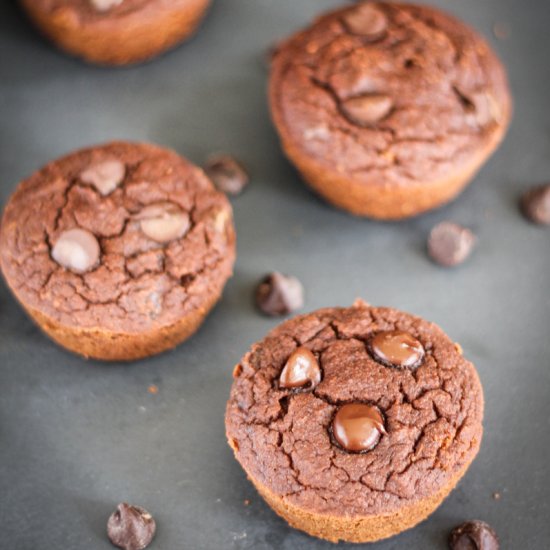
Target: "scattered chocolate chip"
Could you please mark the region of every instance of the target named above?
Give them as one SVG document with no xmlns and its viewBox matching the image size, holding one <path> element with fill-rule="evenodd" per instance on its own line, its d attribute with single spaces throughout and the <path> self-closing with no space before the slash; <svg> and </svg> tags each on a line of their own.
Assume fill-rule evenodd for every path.
<svg viewBox="0 0 550 550">
<path fill-rule="evenodd" d="M 89 0 L 94 8 L 99 11 L 106 11 L 115 7 L 121 4 L 124 0 Z"/>
<path fill-rule="evenodd" d="M 550 225 L 550 184 L 547 184 L 535 187 L 524 193 L 521 199 L 521 209 L 525 216 L 532 222 L 543 225 Z"/>
<path fill-rule="evenodd" d="M 476 241 L 476 237 L 470 230 L 452 222 L 444 221 L 435 226 L 430 233 L 428 241 L 428 252 L 431 258 L 437 263 L 443 266 L 450 267 L 460 264 L 468 258 L 474 248 Z"/>
<path fill-rule="evenodd" d="M 102 196 L 106 196 L 113 192 L 122 182 L 124 179 L 126 171 L 125 165 L 121 162 L 117 160 L 109 160 L 89 167 L 80 174 L 80 178 L 83 182 L 94 186 Z"/>
<path fill-rule="evenodd" d="M 449 546 L 451 550 L 499 550 L 499 541 L 496 533 L 487 523 L 477 520 L 465 522 L 465 523 L 453 529 L 450 534 L 449 539 Z"/>
<path fill-rule="evenodd" d="M 209 158 L 204 168 L 206 173 L 212 181 L 218 190 L 230 195 L 237 195 L 242 192 L 249 182 L 249 178 L 248 174 L 242 165 L 235 159 L 228 155 L 217 155 Z"/>
<path fill-rule="evenodd" d="M 344 24 L 351 33 L 361 36 L 373 41 L 382 38 L 386 31 L 388 25 L 388 21 L 385 13 L 379 8 L 370 3 L 363 3 L 345 14 L 343 20 Z"/>
<path fill-rule="evenodd" d="M 386 433 L 383 416 L 377 407 L 360 403 L 354 404 L 346 404 L 340 407 L 333 418 L 332 425 L 332 434 L 338 445 L 347 451 L 357 453 L 363 453 L 374 449 L 379 442 L 382 435 Z"/>
<path fill-rule="evenodd" d="M 321 380 L 321 370 L 318 362 L 314 354 L 308 349 L 304 347 L 298 347 L 292 354 L 285 365 L 281 373 L 279 380 L 279 387 L 287 389 L 305 388 L 312 389 L 318 385 Z"/>
<path fill-rule="evenodd" d="M 423 346 L 420 341 L 407 332 L 395 330 L 393 331 L 385 331 L 377 333 L 370 340 L 368 346 L 371 356 L 378 362 L 389 367 L 414 369 L 420 366 L 425 356 L 425 351 Z"/>
<path fill-rule="evenodd" d="M 142 550 L 148 546 L 154 537 L 156 529 L 156 525 L 155 521 L 149 512 L 143 508 L 138 506 L 132 506 L 126 503 L 121 503 L 110 517 L 107 524 L 107 534 L 112 544 L 124 550 Z"/>
<path fill-rule="evenodd" d="M 345 101 L 341 104 L 341 108 L 344 115 L 353 123 L 360 126 L 370 126 L 375 124 L 385 118 L 390 112 L 393 106 L 393 101 L 389 96 L 380 94 L 370 94 L 362 96 L 354 97 Z"/>
<path fill-rule="evenodd" d="M 291 276 L 287 276 L 277 272 L 274 272 L 265 276 L 257 287 L 255 295 L 256 303 L 257 307 L 263 312 L 268 315 L 275 316 L 286 315 L 293 312 L 302 307 L 304 302 L 303 293 L 303 286 L 297 278 Z"/>
<path fill-rule="evenodd" d="M 136 218 L 140 221 L 141 229 L 146 236 L 160 243 L 166 243 L 184 236 L 191 226 L 189 215 L 181 210 L 179 206 L 171 202 L 163 202 L 147 206 L 143 208 Z"/>
<path fill-rule="evenodd" d="M 78 228 L 65 231 L 60 235 L 52 249 L 52 257 L 59 265 L 77 273 L 84 273 L 95 267 L 98 263 L 100 255 L 100 247 L 97 239 L 91 232 Z"/>
</svg>

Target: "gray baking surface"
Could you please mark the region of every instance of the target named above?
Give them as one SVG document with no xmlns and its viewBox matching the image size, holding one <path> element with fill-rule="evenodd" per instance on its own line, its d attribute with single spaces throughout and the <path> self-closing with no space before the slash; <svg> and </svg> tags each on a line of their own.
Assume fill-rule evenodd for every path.
<svg viewBox="0 0 550 550">
<path fill-rule="evenodd" d="M 550 37 L 548 0 L 443 0 L 431 2 L 460 16 L 489 37 L 509 69 L 515 100 L 515 118 L 507 140 L 465 193 L 451 206 L 405 223 L 381 223 L 357 219 L 329 207 L 309 192 L 281 152 L 266 109 L 264 51 L 275 41 L 307 23 L 317 12 L 343 3 L 332 0 L 218 0 L 194 41 L 147 65 L 121 70 L 94 68 L 60 54 L 35 33 L 12 1 L 2 0 L 0 8 L 0 199 L 3 205 L 17 182 L 49 160 L 76 148 L 117 138 L 154 141 L 171 147 L 200 164 L 213 151 L 230 151 L 248 165 L 254 181 L 244 195 L 233 200 L 239 244 L 235 274 L 222 300 L 196 336 L 173 352 L 129 365 L 104 365 L 68 354 L 44 337 L 19 307 L 2 282 L 0 290 L 0 548 L 12 550 L 111 549 L 105 535 L 106 519 L 121 499 L 147 507 L 158 520 L 158 533 L 151 549 L 301 549 L 333 547 L 287 527 L 256 494 L 225 443 L 223 418 L 233 367 L 248 347 L 279 322 L 256 314 L 250 297 L 255 283 L 265 271 L 276 269 L 300 276 L 307 289 L 306 310 L 335 305 L 349 305 L 359 295 L 374 304 L 395 306 L 439 323 L 460 344 L 479 370 L 486 394 L 485 434 L 480 454 L 461 483 L 434 515 L 414 529 L 370 548 L 445 548 L 448 530 L 469 517 L 487 520 L 499 532 L 503 549 L 548 549 L 550 518 L 550 230 L 530 225 L 517 213 L 516 198 L 527 186 L 550 180 L 550 112 L 548 108 Z M 425 239 L 432 225 L 447 218 L 472 227 L 479 235 L 479 247 L 468 263 L 452 271 L 436 267 L 425 256 Z M 497 21 L 509 25 L 509 38 L 497 40 L 491 32 Z M 156 396 L 147 391 L 150 385 L 159 386 Z"/>
</svg>

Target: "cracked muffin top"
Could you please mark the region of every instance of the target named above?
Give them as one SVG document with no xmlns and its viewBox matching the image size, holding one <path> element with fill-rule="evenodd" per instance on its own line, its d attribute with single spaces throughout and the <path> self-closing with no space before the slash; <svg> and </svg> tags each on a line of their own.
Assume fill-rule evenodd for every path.
<svg viewBox="0 0 550 550">
<path fill-rule="evenodd" d="M 489 146 L 507 124 L 511 113 L 511 101 L 504 69 L 486 42 L 476 33 L 461 22 L 433 8 L 404 4 L 377 2 L 364 2 L 323 15 L 311 26 L 282 43 L 274 54 L 271 73 L 270 94 L 274 118 L 287 146 L 305 155 L 327 169 L 352 176 L 366 183 L 406 185 L 411 182 L 437 179 L 470 163 L 480 151 Z"/>
<path fill-rule="evenodd" d="M 202 171 L 172 151 L 148 144 L 116 142 L 107 145 L 81 150 L 48 164 L 19 185 L 5 208 L 0 235 L 0 261 L 5 278 L 19 300 L 27 309 L 36 310 L 59 323 L 73 327 L 98 328 L 127 333 L 138 333 L 171 325 L 205 304 L 213 296 L 218 296 L 231 273 L 235 255 L 235 240 L 231 207 L 225 196 L 217 191 Z"/>
<path fill-rule="evenodd" d="M 460 350 L 436 325 L 395 309 L 371 307 L 359 300 L 350 308 L 328 308 L 284 322 L 253 348 L 234 369 L 234 381 L 226 414 L 227 437 L 239 461 L 251 478 L 276 495 L 297 506 L 318 513 L 339 516 L 382 515 L 450 488 L 477 454 L 482 436 L 483 397 L 480 381 L 473 365 L 462 357 Z"/>
</svg>

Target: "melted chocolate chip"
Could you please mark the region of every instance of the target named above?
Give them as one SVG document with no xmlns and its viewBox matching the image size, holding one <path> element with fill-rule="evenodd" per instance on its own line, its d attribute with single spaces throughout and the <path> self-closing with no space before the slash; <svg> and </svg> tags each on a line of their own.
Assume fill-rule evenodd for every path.
<svg viewBox="0 0 550 550">
<path fill-rule="evenodd" d="M 107 11 L 111 9 L 120 5 L 125 0 L 89 0 L 93 7 L 98 11 Z"/>
<path fill-rule="evenodd" d="M 375 448 L 379 442 L 382 435 L 386 433 L 383 416 L 377 407 L 370 405 L 359 403 L 354 404 L 346 404 L 340 407 L 333 418 L 332 425 L 332 435 L 340 447 L 347 451 L 355 453 L 362 453 L 367 452 Z"/>
<path fill-rule="evenodd" d="M 525 216 L 532 222 L 543 225 L 550 225 L 550 184 L 535 187 L 527 191 L 521 198 L 521 209 Z"/>
<path fill-rule="evenodd" d="M 312 389 L 318 385 L 321 380 L 321 370 L 318 362 L 314 354 L 308 349 L 304 347 L 298 347 L 292 354 L 285 365 L 281 373 L 279 380 L 279 387 L 287 389 L 307 388 Z"/>
<path fill-rule="evenodd" d="M 455 84 L 452 88 L 463 108 L 470 125 L 483 128 L 491 124 L 501 122 L 502 114 L 501 110 L 496 100 L 493 95 L 487 92 L 483 91 L 466 92 L 459 86 Z"/>
<path fill-rule="evenodd" d="M 65 268 L 77 273 L 84 273 L 92 269 L 98 264 L 100 255 L 100 247 L 97 239 L 91 232 L 79 228 L 63 231 L 52 248 L 52 258 L 60 265 Z"/>
<path fill-rule="evenodd" d="M 218 155 L 210 158 L 205 167 L 205 172 L 212 181 L 218 190 L 229 195 L 237 195 L 242 192 L 249 182 L 249 178 L 248 174 L 242 165 L 237 160 L 230 156 L 226 155 Z"/>
<path fill-rule="evenodd" d="M 386 331 L 377 333 L 369 342 L 369 351 L 373 358 L 378 362 L 388 367 L 405 368 L 415 369 L 421 365 L 425 355 L 425 351 L 420 341 L 407 332 L 395 330 L 393 331 Z"/>
<path fill-rule="evenodd" d="M 191 226 L 189 215 L 181 210 L 179 206 L 170 202 L 162 202 L 145 207 L 138 215 L 136 219 L 140 220 L 141 229 L 146 236 L 159 243 L 166 243 L 184 236 Z"/>
<path fill-rule="evenodd" d="M 126 503 L 121 503 L 110 517 L 107 524 L 107 534 L 112 544 L 124 550 L 142 550 L 148 546 L 154 537 L 156 529 L 156 525 L 155 521 L 149 512 L 143 508 L 138 506 L 132 506 Z"/>
<path fill-rule="evenodd" d="M 476 120 L 479 126 L 484 127 L 491 124 L 500 122 L 502 114 L 498 105 L 495 99 L 491 94 L 484 92 L 473 93 L 472 98 L 471 98 L 475 108 L 476 114 Z"/>
<path fill-rule="evenodd" d="M 465 522 L 465 523 L 453 529 L 450 534 L 449 539 L 449 546 L 451 550 L 499 550 L 499 541 L 496 533 L 487 523 L 477 520 Z"/>
<path fill-rule="evenodd" d="M 468 229 L 454 223 L 445 221 L 435 226 L 430 233 L 428 240 L 428 252 L 431 258 L 437 263 L 446 267 L 452 267 L 460 264 L 468 258 L 474 248 L 476 241 L 475 235 Z"/>
<path fill-rule="evenodd" d="M 389 96 L 381 94 L 368 94 L 362 96 L 354 97 L 345 101 L 341 104 L 341 108 L 344 115 L 353 123 L 360 126 L 370 126 L 375 124 L 385 118 L 391 112 L 393 105 L 393 101 Z"/>
<path fill-rule="evenodd" d="M 388 25 L 388 21 L 386 15 L 382 10 L 371 3 L 364 3 L 347 12 L 344 16 L 343 21 L 348 31 L 372 41 L 377 40 L 383 37 L 386 31 Z"/>
<path fill-rule="evenodd" d="M 80 178 L 83 182 L 94 186 L 102 196 L 106 196 L 113 192 L 124 180 L 126 169 L 124 164 L 117 160 L 109 160 L 89 167 L 80 174 Z"/>
<path fill-rule="evenodd" d="M 275 316 L 288 314 L 302 307 L 304 302 L 303 293 L 303 287 L 299 280 L 295 277 L 287 276 L 277 272 L 266 275 L 257 287 L 255 297 L 257 307 L 263 312 L 268 315 Z"/>
</svg>

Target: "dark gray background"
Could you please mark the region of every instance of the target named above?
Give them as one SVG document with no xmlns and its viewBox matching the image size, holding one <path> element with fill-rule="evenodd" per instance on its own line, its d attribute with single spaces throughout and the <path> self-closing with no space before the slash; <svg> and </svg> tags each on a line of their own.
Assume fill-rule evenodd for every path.
<svg viewBox="0 0 550 550">
<path fill-rule="evenodd" d="M 159 521 L 154 549 L 296 549 L 332 547 L 288 528 L 256 495 L 225 443 L 223 417 L 233 366 L 249 346 L 278 322 L 257 315 L 250 300 L 254 283 L 266 270 L 277 269 L 300 276 L 307 288 L 307 310 L 330 305 L 349 305 L 358 295 L 375 304 L 397 306 L 439 323 L 477 365 L 486 391 L 485 435 L 480 455 L 456 490 L 429 520 L 407 533 L 374 546 L 381 549 L 414 548 L 445 548 L 448 529 L 467 518 L 483 518 L 495 526 L 506 549 L 547 549 L 550 536 L 550 397 L 550 230 L 530 225 L 517 213 L 516 198 L 525 187 L 550 179 L 550 112 L 548 102 L 550 75 L 550 6 L 547 0 L 441 0 L 433 3 L 457 14 L 488 36 L 508 66 L 516 102 L 515 119 L 506 142 L 455 204 L 407 223 L 378 223 L 354 218 L 330 208 L 310 193 L 282 155 L 268 116 L 265 98 L 266 72 L 261 56 L 272 42 L 309 21 L 319 11 L 343 3 L 332 0 L 219 0 L 194 41 L 147 65 L 124 70 L 95 69 L 58 53 L 35 34 L 12 1 L 2 0 L 0 8 L 0 200 L 4 203 L 18 181 L 48 161 L 74 148 L 117 138 L 149 140 L 172 147 L 199 164 L 211 151 L 228 150 L 248 164 L 254 179 L 247 193 L 234 201 L 239 253 L 235 274 L 218 306 L 197 336 L 171 353 L 130 365 L 103 365 L 67 354 L 40 334 L 1 283 L 0 292 L 0 547 L 12 550 L 110 549 L 104 533 L 106 519 L 119 500 L 145 505 Z M 447 217 L 471 227 L 479 234 L 479 247 L 469 262 L 454 271 L 433 266 L 425 257 L 424 242 L 431 226 Z M 497 41 L 491 33 L 497 20 L 510 25 L 509 39 Z M 157 396 L 147 392 L 151 383 L 160 387 Z"/>
</svg>

